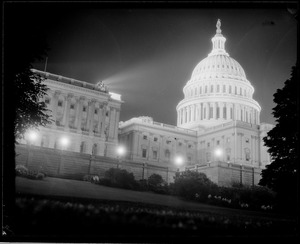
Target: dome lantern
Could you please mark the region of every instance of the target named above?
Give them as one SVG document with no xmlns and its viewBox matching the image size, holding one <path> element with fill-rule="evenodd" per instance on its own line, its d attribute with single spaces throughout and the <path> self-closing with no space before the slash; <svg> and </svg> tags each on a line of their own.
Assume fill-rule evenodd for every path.
<svg viewBox="0 0 300 244">
<path fill-rule="evenodd" d="M 208 56 L 216 55 L 220 54 L 228 56 L 230 55 L 225 51 L 225 46 L 226 38 L 220 33 L 222 32 L 221 27 L 221 21 L 219 18 L 216 25 L 217 28 L 215 36 L 212 38 L 213 48 L 211 52 Z"/>
</svg>

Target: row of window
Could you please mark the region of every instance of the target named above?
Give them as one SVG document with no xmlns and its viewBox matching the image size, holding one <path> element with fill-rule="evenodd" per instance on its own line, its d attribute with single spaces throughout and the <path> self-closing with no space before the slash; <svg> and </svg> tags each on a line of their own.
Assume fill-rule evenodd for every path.
<svg viewBox="0 0 300 244">
<path fill-rule="evenodd" d="M 58 107 L 62 107 L 63 105 L 63 101 L 58 101 L 57 105 Z M 46 104 L 50 104 L 50 98 L 46 98 L 45 101 Z M 75 109 L 75 105 L 74 104 L 70 104 L 70 109 L 73 110 Z M 83 112 L 86 112 L 87 110 L 87 106 L 83 106 L 82 109 Z M 95 109 L 94 112 L 94 114 L 98 114 L 99 109 Z M 108 110 L 106 113 L 106 116 L 110 115 L 109 114 Z"/>
<path fill-rule="evenodd" d="M 246 161 L 250 161 L 251 157 L 250 156 L 250 150 L 249 148 L 245 148 L 244 151 L 244 158 Z M 231 159 L 231 150 L 232 149 L 228 148 L 224 151 L 226 152 L 225 156 L 225 160 L 228 161 L 232 160 Z M 212 155 L 211 157 L 212 153 L 210 152 L 206 152 L 205 157 L 206 162 L 210 162 L 212 159 Z"/>
<path fill-rule="evenodd" d="M 245 89 L 239 88 L 239 90 L 237 86 L 228 86 L 227 92 L 226 89 L 226 85 L 225 84 L 222 86 L 218 84 L 219 85 L 214 86 L 214 85 L 207 86 L 209 85 L 197 87 L 188 89 L 185 93 L 185 96 L 188 97 L 196 96 L 198 95 L 210 93 L 220 93 L 222 88 L 222 93 L 226 93 L 226 92 L 229 94 L 239 95 L 247 97 L 250 97 L 250 91 Z"/>
<path fill-rule="evenodd" d="M 147 135 L 143 135 L 143 140 L 148 140 L 148 136 Z M 168 144 L 168 145 L 172 143 L 172 140 L 166 140 L 166 144 Z M 157 142 L 158 140 L 157 136 L 156 138 L 155 136 L 153 139 L 154 142 Z M 178 142 L 178 146 L 182 146 L 183 143 L 182 142 Z M 188 144 L 188 148 L 192 148 L 192 145 L 190 144 Z"/>
<path fill-rule="evenodd" d="M 223 106 L 223 115 L 221 118 L 221 109 L 219 106 L 215 107 L 216 112 L 215 110 L 216 115 L 214 117 L 214 107 L 209 105 L 208 106 L 208 107 L 204 106 L 200 106 L 199 109 L 195 106 L 191 109 L 184 108 L 180 110 L 179 109 L 180 117 L 180 124 L 186 123 L 198 120 L 211 119 L 233 119 L 233 109 L 234 108 L 230 107 L 229 113 L 229 118 L 227 118 L 227 107 Z M 243 122 L 252 123 L 259 123 L 255 120 L 257 120 L 257 113 L 255 110 L 254 112 L 250 111 L 243 111 L 246 109 L 241 109 L 236 120 L 245 121 Z M 192 114 L 192 110 L 193 108 L 193 117 Z M 198 115 L 197 116 L 197 112 L 198 110 Z"/>
<path fill-rule="evenodd" d="M 164 155 L 165 159 L 170 160 L 171 154 L 171 153 L 167 148 L 164 152 Z M 152 159 L 156 160 L 157 158 L 158 160 L 158 154 L 157 150 L 152 150 Z M 147 149 L 142 148 L 142 158 L 147 158 Z M 191 156 L 187 156 L 187 161 L 190 162 L 192 161 L 192 157 Z"/>
</svg>

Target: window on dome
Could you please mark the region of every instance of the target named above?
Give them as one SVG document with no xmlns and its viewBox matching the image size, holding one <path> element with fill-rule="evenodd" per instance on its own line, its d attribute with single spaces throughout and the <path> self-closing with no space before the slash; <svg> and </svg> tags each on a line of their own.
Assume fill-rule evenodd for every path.
<svg viewBox="0 0 300 244">
<path fill-rule="evenodd" d="M 220 117 L 220 108 L 218 106 L 216 109 L 216 118 L 219 119 Z"/>
<path fill-rule="evenodd" d="M 232 88 L 233 87 L 229 86 L 229 91 L 230 95 L 232 92 Z"/>
<path fill-rule="evenodd" d="M 230 119 L 233 119 L 233 108 L 230 108 Z"/>
<path fill-rule="evenodd" d="M 203 119 L 207 118 L 206 117 L 206 108 L 204 108 L 203 111 Z"/>
<path fill-rule="evenodd" d="M 220 85 L 217 85 L 217 92 L 220 92 Z"/>
<path fill-rule="evenodd" d="M 205 86 L 205 93 L 207 93 L 207 86 Z"/>
<path fill-rule="evenodd" d="M 212 119 L 213 117 L 213 107 L 210 107 L 209 110 L 209 119 Z"/>
<path fill-rule="evenodd" d="M 227 111 L 226 107 L 224 105 L 223 110 L 223 118 L 226 119 L 227 115 L 226 113 Z"/>
<path fill-rule="evenodd" d="M 199 94 L 202 94 L 202 87 L 200 87 L 200 91 Z"/>
<path fill-rule="evenodd" d="M 241 108 L 241 121 L 243 121 L 243 110 Z"/>
<path fill-rule="evenodd" d="M 211 85 L 211 92 L 213 92 L 213 85 Z"/>
<path fill-rule="evenodd" d="M 242 88 L 240 88 L 240 95 L 242 95 Z"/>
<path fill-rule="evenodd" d="M 227 92 L 226 91 L 226 87 L 227 86 L 223 85 L 223 93 Z"/>
<path fill-rule="evenodd" d="M 237 87 L 235 87 L 235 95 L 237 95 Z"/>
</svg>

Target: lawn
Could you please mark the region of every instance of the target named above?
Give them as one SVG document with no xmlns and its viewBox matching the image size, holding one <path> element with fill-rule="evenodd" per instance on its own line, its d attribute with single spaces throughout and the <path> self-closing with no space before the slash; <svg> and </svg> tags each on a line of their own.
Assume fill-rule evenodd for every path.
<svg viewBox="0 0 300 244">
<path fill-rule="evenodd" d="M 15 234 L 24 237 L 70 237 L 74 238 L 85 237 L 93 237 L 102 238 L 106 237 L 129 236 L 171 236 L 175 237 L 182 236 L 248 236 L 289 237 L 295 235 L 296 227 L 296 221 L 288 217 L 258 212 L 225 208 L 192 202 L 185 201 L 176 197 L 145 192 L 139 192 L 96 185 L 88 182 L 51 178 L 46 178 L 40 181 L 16 177 L 16 190 L 17 194 L 16 201 Z"/>
</svg>

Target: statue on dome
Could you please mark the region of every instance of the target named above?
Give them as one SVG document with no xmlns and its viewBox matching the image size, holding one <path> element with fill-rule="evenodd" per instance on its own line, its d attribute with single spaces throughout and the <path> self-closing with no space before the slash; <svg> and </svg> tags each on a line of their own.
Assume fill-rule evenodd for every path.
<svg viewBox="0 0 300 244">
<path fill-rule="evenodd" d="M 96 84 L 96 88 L 97 88 L 101 91 L 108 93 L 108 89 L 107 86 L 102 82 L 104 81 L 100 81 Z"/>
<path fill-rule="evenodd" d="M 217 34 L 221 34 L 221 28 L 220 30 L 221 25 L 221 21 L 219 18 L 216 25 L 217 29 L 217 32 L 216 30 Z"/>
</svg>

